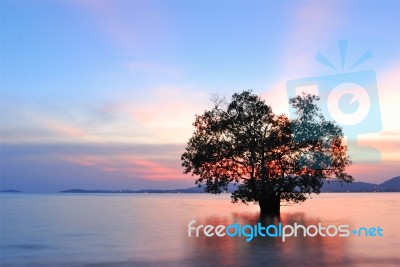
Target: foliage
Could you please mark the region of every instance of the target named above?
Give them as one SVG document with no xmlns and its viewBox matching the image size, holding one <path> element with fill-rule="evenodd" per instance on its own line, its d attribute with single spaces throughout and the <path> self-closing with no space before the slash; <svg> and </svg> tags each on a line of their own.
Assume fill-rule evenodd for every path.
<svg viewBox="0 0 400 267">
<path fill-rule="evenodd" d="M 350 182 L 354 179 L 345 172 L 345 167 L 351 163 L 346 153 L 348 148 L 342 145 L 343 132 L 334 122 L 326 121 L 315 102 L 320 99 L 312 95 L 303 95 L 289 100 L 290 104 L 295 108 L 297 117 L 291 120 L 284 115 L 275 115 L 270 107 L 261 98 L 249 91 L 244 91 L 240 93 L 235 93 L 229 103 L 218 98 L 214 99 L 214 108 L 196 116 L 193 135 L 187 143 L 186 150 L 181 156 L 184 172 L 197 176 L 196 184 L 203 186 L 206 192 L 217 194 L 227 190 L 230 183 L 237 185 L 237 189 L 232 193 L 232 201 L 247 203 L 251 202 L 258 203 L 262 209 L 268 210 L 270 206 L 278 205 L 282 202 L 289 204 L 297 203 L 306 200 L 307 194 L 319 193 L 323 183 L 323 179 L 339 179 L 345 182 Z"/>
</svg>

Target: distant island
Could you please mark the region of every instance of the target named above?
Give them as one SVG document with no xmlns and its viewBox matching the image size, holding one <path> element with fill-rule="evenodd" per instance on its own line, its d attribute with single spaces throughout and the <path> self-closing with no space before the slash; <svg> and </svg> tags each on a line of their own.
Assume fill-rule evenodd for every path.
<svg viewBox="0 0 400 267">
<path fill-rule="evenodd" d="M 362 182 L 354 182 L 349 184 L 341 182 L 335 180 L 331 181 L 324 181 L 321 191 L 326 193 L 331 192 L 333 193 L 340 192 L 400 192 L 400 176 L 398 176 L 379 184 L 368 183 Z M 168 190 L 158 189 L 129 190 L 94 190 L 74 189 L 59 191 L 59 193 L 204 193 L 204 189 L 197 187 L 190 187 L 192 188 L 180 189 L 172 189 Z M 228 192 L 235 190 L 235 185 L 229 185 Z"/>
<path fill-rule="evenodd" d="M 11 189 L 7 190 L 1 190 L 0 193 L 22 193 L 22 191 Z"/>
<path fill-rule="evenodd" d="M 192 187 L 194 188 L 180 189 L 172 189 L 168 190 L 158 189 L 148 189 L 133 191 L 135 190 L 91 190 L 77 189 L 73 189 L 61 191 L 58 192 L 61 193 L 204 193 L 204 189 L 197 187 Z"/>
</svg>

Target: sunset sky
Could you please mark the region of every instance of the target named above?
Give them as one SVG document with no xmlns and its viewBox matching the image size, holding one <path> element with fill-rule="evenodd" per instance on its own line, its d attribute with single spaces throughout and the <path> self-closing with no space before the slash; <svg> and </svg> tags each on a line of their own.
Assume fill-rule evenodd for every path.
<svg viewBox="0 0 400 267">
<path fill-rule="evenodd" d="M 194 186 L 194 178 L 182 173 L 180 157 L 193 130 L 194 116 L 211 107 L 210 95 L 216 93 L 229 97 L 235 92 L 251 89 L 262 97 L 278 113 L 289 113 L 286 85 L 287 80 L 368 70 L 373 70 L 376 74 L 382 125 L 382 131 L 359 135 L 359 143 L 379 149 L 382 161 L 378 164 L 354 164 L 348 171 L 359 181 L 379 183 L 400 174 L 400 131 L 399 114 L 400 90 L 400 1 L 262 1 L 78 1 L 6 1 L 1 2 L 1 189 L 18 189 L 27 192 L 54 192 L 69 188 L 106 189 L 180 188 Z M 348 41 L 345 65 L 342 69 L 338 43 L 341 39 Z M 368 49 L 373 56 L 350 71 L 349 67 Z M 314 59 L 319 51 L 339 69 L 334 70 Z"/>
</svg>

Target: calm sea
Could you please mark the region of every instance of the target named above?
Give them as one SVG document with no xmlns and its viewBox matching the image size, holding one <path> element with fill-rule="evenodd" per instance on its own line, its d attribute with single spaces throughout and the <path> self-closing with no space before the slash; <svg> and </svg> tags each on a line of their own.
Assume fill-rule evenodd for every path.
<svg viewBox="0 0 400 267">
<path fill-rule="evenodd" d="M 236 222 L 240 224 L 257 224 L 259 220 L 258 207 L 253 205 L 247 206 L 230 203 L 229 195 L 214 196 L 206 194 L 0 194 L 1 216 L 1 266 L 156 266 L 400 266 L 400 193 L 350 193 L 348 194 L 320 194 L 300 205 L 283 207 L 280 219 L 281 224 L 326 225 L 348 224 L 350 230 L 362 227 L 382 227 L 384 236 L 369 237 L 353 235 L 346 237 L 289 237 L 284 243 L 280 238 L 268 237 L 255 238 L 247 243 L 244 237 L 188 237 L 188 223 L 192 220 L 196 220 L 195 224 L 228 225 Z M 272 219 L 270 223 L 278 223 Z"/>
</svg>

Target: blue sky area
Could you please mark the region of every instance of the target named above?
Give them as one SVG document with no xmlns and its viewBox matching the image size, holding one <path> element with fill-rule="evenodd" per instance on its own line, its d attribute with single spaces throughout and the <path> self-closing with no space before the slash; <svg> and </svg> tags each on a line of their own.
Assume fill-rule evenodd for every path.
<svg viewBox="0 0 400 267">
<path fill-rule="evenodd" d="M 400 128 L 397 116 L 400 97 L 400 1 L 94 1 L 15 1 L 1 0 L 1 106 L 1 189 L 15 188 L 28 192 L 51 192 L 71 188 L 112 189 L 171 188 L 193 186 L 193 177 L 183 175 L 179 160 L 186 142 L 191 135 L 194 116 L 211 107 L 210 93 L 229 96 L 235 92 L 253 88 L 278 113 L 288 113 L 288 97 L 285 84 L 288 80 L 325 75 L 336 75 L 356 71 L 373 70 L 376 74 L 382 130 L 369 133 L 360 132 L 358 143 L 374 147 L 381 152 L 380 164 L 355 164 L 348 170 L 357 180 L 378 183 L 397 175 L 400 162 Z M 341 39 L 348 41 L 346 59 L 342 70 L 338 43 Z M 314 60 L 318 51 L 339 68 L 334 70 Z M 368 49 L 373 56 L 350 71 L 349 67 Z"/>
</svg>

